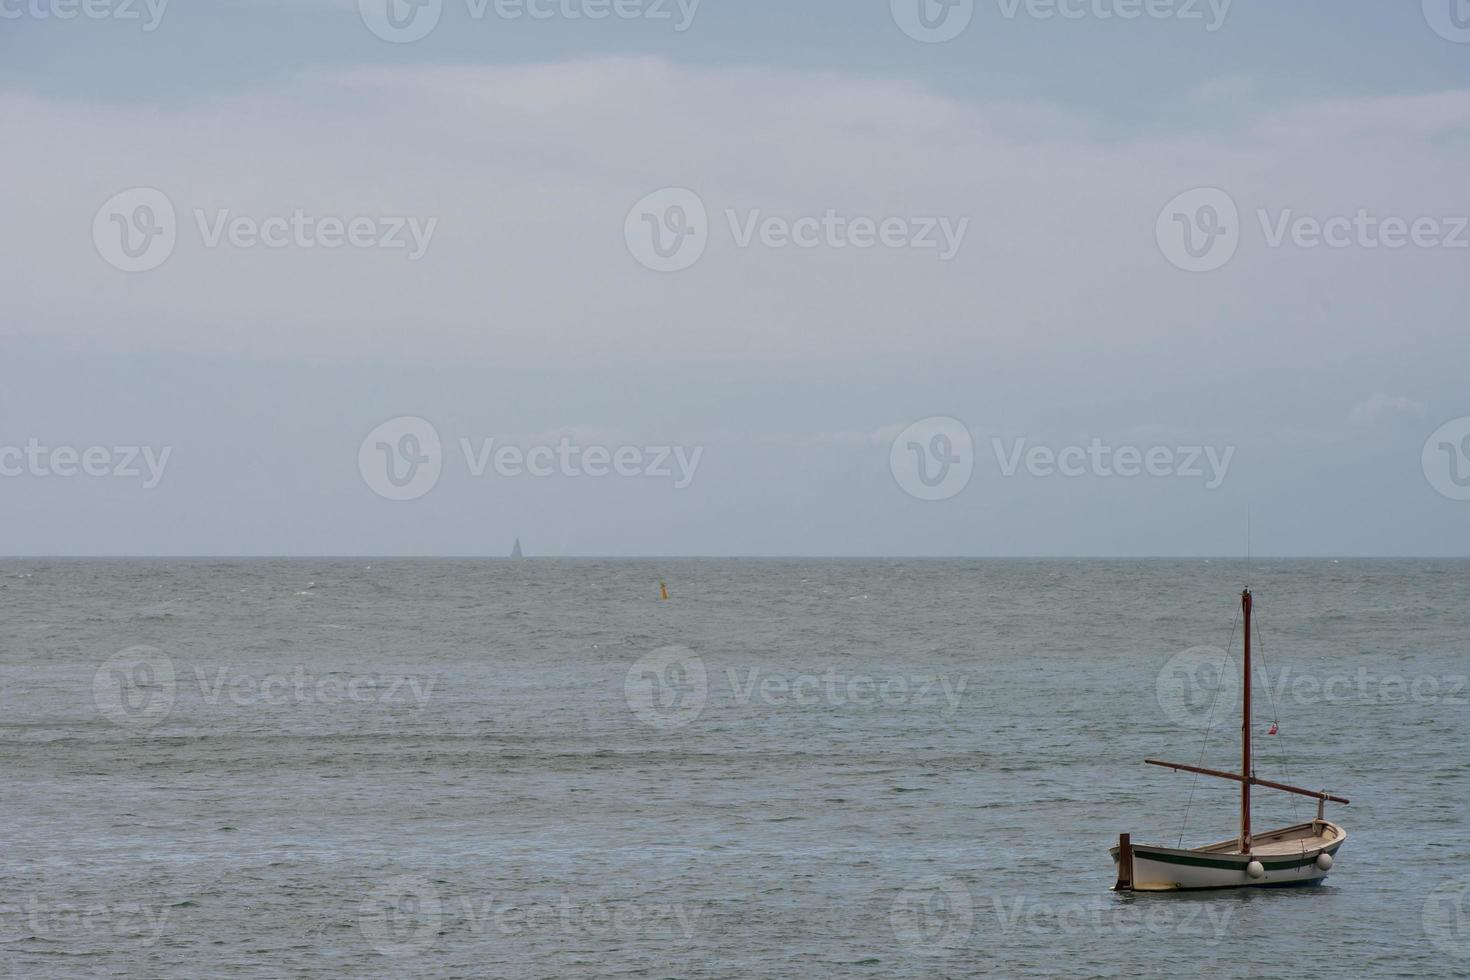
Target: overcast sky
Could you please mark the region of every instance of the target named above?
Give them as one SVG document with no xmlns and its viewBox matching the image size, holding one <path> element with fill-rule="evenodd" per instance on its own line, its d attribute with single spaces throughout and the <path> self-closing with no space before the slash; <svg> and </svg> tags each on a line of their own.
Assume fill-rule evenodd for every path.
<svg viewBox="0 0 1470 980">
<path fill-rule="evenodd" d="M 718 0 L 0 0 L 0 555 L 500 555 L 520 536 L 529 555 L 1239 555 L 1249 507 L 1257 555 L 1470 555 L 1470 2 L 1433 0 Z"/>
</svg>

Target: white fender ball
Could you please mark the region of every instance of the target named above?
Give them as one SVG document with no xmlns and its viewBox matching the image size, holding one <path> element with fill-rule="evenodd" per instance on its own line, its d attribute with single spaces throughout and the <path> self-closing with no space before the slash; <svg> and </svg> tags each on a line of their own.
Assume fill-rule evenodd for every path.
<svg viewBox="0 0 1470 980">
<path fill-rule="evenodd" d="M 1253 879 L 1259 879 L 1265 877 L 1265 870 L 1263 865 L 1258 861 L 1253 860 L 1247 864 L 1246 869 L 1247 874 Z"/>
<path fill-rule="evenodd" d="M 1328 871 L 1333 866 L 1334 860 L 1331 854 L 1322 851 L 1317 857 L 1315 861 L 1316 867 L 1323 871 Z"/>
</svg>

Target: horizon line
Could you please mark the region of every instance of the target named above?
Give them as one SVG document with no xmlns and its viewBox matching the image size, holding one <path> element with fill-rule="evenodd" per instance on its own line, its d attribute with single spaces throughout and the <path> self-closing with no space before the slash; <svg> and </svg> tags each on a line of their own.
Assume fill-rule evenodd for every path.
<svg viewBox="0 0 1470 980">
<path fill-rule="evenodd" d="M 325 554 L 43 554 L 0 554 L 0 561 L 44 560 L 57 561 L 114 560 L 353 561 L 519 561 L 588 560 L 652 561 L 708 560 L 797 561 L 994 561 L 1011 560 L 1078 561 L 1193 561 L 1253 563 L 1260 561 L 1340 561 L 1344 560 L 1417 561 L 1470 561 L 1470 555 L 1358 554 L 1292 554 L 1240 556 L 1155 554 L 1149 555 L 1059 554 L 936 555 L 681 554 L 661 555 L 584 554 L 511 556 L 504 554 Z"/>
</svg>

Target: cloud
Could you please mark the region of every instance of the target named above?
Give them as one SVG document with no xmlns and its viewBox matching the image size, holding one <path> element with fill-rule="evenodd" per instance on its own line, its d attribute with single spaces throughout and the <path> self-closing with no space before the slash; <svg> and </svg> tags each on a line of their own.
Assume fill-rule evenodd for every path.
<svg viewBox="0 0 1470 980">
<path fill-rule="evenodd" d="M 1213 129 L 1207 116 L 1187 132 L 1120 137 L 1089 116 L 1053 104 L 963 100 L 908 79 L 757 67 L 690 67 L 658 58 L 606 58 L 495 67 L 434 66 L 318 71 L 189 107 L 122 109 L 20 95 L 0 96 L 0 129 L 9 171 L 0 198 L 13 230 L 0 244 L 0 283 L 13 313 L 0 328 L 9 343 L 78 343 L 105 349 L 222 351 L 257 356 L 555 359 L 576 371 L 655 359 L 664 364 L 842 365 L 883 371 L 910 362 L 1107 371 L 1115 389 L 1188 387 L 1185 371 L 1160 371 L 1155 352 L 1220 368 L 1223 337 L 1238 351 L 1270 345 L 1278 364 L 1303 366 L 1328 342 L 1343 358 L 1372 358 L 1378 311 L 1391 310 L 1419 340 L 1457 338 L 1456 255 L 1414 255 L 1419 281 L 1384 274 L 1398 258 L 1387 253 L 1267 250 L 1254 226 L 1256 208 L 1287 206 L 1314 213 L 1437 213 L 1467 202 L 1462 177 L 1470 162 L 1470 93 L 1291 103 Z M 301 210 L 313 217 L 406 216 L 439 220 L 428 253 L 417 263 L 392 250 L 206 247 L 200 222 L 241 215 L 257 221 Z M 740 247 L 731 224 L 754 215 L 794 219 L 831 212 L 844 217 L 970 219 L 969 233 L 952 263 L 924 250 Z M 1181 190 L 1206 183 L 1230 190 L 1251 239 L 1227 269 L 1205 277 L 1182 274 L 1161 257 L 1153 235 L 1159 208 Z M 179 211 L 179 245 L 161 269 L 129 276 L 102 263 L 88 233 L 99 205 L 134 185 L 162 189 Z M 695 189 L 709 210 L 710 248 L 691 270 L 661 275 L 639 266 L 622 239 L 629 208 L 650 191 L 673 186 Z"/>
<path fill-rule="evenodd" d="M 1356 426 L 1370 425 L 1400 417 L 1421 418 L 1428 412 L 1428 406 L 1425 402 L 1414 400 L 1406 396 L 1391 396 L 1381 392 L 1375 392 L 1364 401 L 1353 408 L 1349 416 L 1350 423 Z"/>
<path fill-rule="evenodd" d="M 886 447 L 911 423 L 893 423 L 874 430 L 865 430 L 760 432 L 754 433 L 723 432 L 719 435 L 719 439 L 785 449 L 866 450 L 878 447 Z"/>
</svg>

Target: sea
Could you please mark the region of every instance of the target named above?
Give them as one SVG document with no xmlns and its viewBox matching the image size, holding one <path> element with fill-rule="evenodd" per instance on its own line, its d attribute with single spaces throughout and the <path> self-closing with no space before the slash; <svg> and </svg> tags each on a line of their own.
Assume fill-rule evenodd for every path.
<svg viewBox="0 0 1470 980">
<path fill-rule="evenodd" d="M 937 977 L 1010 976 L 1413 977 L 1470 976 L 1470 562 L 1430 560 L 527 560 L 3 560 L 0 570 L 0 975 L 20 977 Z M 1248 583 L 1257 601 L 1252 720 L 1257 775 L 1349 798 L 1325 811 L 1349 836 L 1320 887 L 1156 895 L 1116 893 L 1109 849 L 1124 832 L 1137 842 L 1201 847 L 1238 833 L 1239 785 L 1145 765 L 1145 758 L 1240 769 L 1241 588 Z M 1311 819 L 1316 801 L 1256 788 L 1256 829 Z"/>
</svg>

